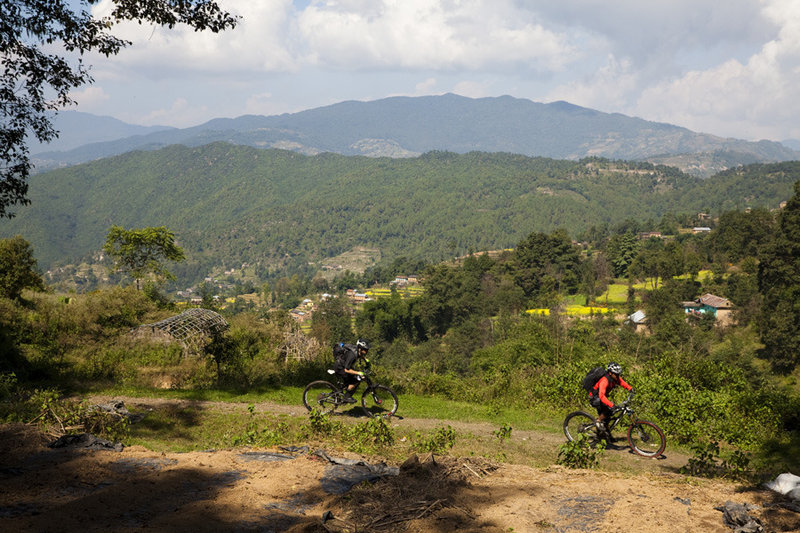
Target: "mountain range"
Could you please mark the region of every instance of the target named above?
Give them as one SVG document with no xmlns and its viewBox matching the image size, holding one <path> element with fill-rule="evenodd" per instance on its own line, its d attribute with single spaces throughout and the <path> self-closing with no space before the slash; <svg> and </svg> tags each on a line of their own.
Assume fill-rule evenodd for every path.
<svg viewBox="0 0 800 533">
<path fill-rule="evenodd" d="M 653 122 L 616 113 L 606 113 L 561 101 L 545 104 L 508 96 L 474 99 L 451 94 L 437 96 L 395 97 L 366 102 L 348 101 L 295 113 L 270 116 L 247 115 L 236 118 L 219 118 L 191 128 L 143 127 L 131 126 L 127 129 L 113 119 L 72 112 L 62 112 L 55 123 L 63 135 L 48 151 L 33 147 L 34 161 L 39 170 L 53 169 L 117 155 L 134 150 L 153 150 L 176 144 L 194 147 L 220 141 L 259 148 L 286 149 L 309 155 L 325 152 L 376 157 L 412 157 L 435 150 L 465 153 L 473 151 L 498 152 L 572 160 L 593 156 L 671 165 L 701 178 L 737 165 L 800 159 L 800 153 L 780 143 L 769 141 L 752 142 L 700 133 L 669 124 Z"/>
</svg>

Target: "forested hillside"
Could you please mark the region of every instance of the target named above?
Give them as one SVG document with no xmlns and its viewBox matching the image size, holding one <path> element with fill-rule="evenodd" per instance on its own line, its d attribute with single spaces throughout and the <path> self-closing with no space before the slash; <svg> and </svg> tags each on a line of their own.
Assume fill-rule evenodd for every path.
<svg viewBox="0 0 800 533">
<path fill-rule="evenodd" d="M 31 206 L 20 209 L 17 218 L 0 223 L 0 236 L 23 235 L 33 246 L 42 269 L 48 269 L 57 263 L 69 263 L 98 252 L 111 225 L 126 227 L 165 226 L 175 233 L 189 260 L 176 271 L 189 281 L 205 274 L 209 265 L 239 265 L 244 262 L 258 265 L 262 272 L 292 272 L 308 268 L 308 262 L 323 260 L 358 246 L 377 248 L 388 261 L 401 256 L 437 261 L 472 251 L 512 247 L 531 232 L 563 229 L 574 238 L 593 228 L 609 227 L 627 220 L 658 222 L 666 213 L 712 213 L 758 206 L 773 208 L 791 195 L 792 184 L 800 178 L 800 162 L 742 167 L 703 181 L 669 167 L 591 159 L 576 162 L 507 154 L 431 152 L 411 159 L 349 157 L 327 153 L 315 156 L 217 143 L 197 148 L 173 146 L 157 151 L 131 153 L 32 177 L 30 188 Z"/>
</svg>

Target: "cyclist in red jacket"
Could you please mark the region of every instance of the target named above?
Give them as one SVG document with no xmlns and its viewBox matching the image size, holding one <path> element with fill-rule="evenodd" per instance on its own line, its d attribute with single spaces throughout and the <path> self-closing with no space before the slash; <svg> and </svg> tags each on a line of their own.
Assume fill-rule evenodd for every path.
<svg viewBox="0 0 800 533">
<path fill-rule="evenodd" d="M 607 365 L 606 372 L 595 384 L 590 393 L 590 404 L 597 409 L 598 415 L 597 420 L 598 430 L 605 435 L 609 443 L 613 440 L 607 426 L 607 420 L 616 409 L 614 402 L 610 400 L 608 396 L 614 388 L 618 385 L 627 390 L 633 391 L 633 387 L 621 378 L 622 369 L 619 364 L 612 362 Z"/>
</svg>

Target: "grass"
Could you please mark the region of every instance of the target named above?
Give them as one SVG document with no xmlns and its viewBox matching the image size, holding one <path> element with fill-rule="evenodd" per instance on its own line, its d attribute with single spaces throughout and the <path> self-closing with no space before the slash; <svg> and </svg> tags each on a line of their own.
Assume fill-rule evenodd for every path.
<svg viewBox="0 0 800 533">
<path fill-rule="evenodd" d="M 177 407 L 173 404 L 155 404 L 142 421 L 131 426 L 131 436 L 126 444 L 142 446 L 154 451 L 175 452 L 246 448 L 274 448 L 279 445 L 307 445 L 312 449 L 321 448 L 337 453 L 348 451 L 397 463 L 416 453 L 431 451 L 425 446 L 443 432 L 454 435 L 451 447 L 440 449 L 437 453 L 463 457 L 480 457 L 496 461 L 544 468 L 556 463 L 559 447 L 563 442 L 561 423 L 565 412 L 554 410 L 541 412 L 525 409 L 497 409 L 490 406 L 451 401 L 439 398 L 408 395 L 401 395 L 399 417 L 389 422 L 394 442 L 388 445 L 371 443 L 369 421 L 357 409 L 329 417 L 329 424 L 323 432 L 314 432 L 309 414 L 299 406 L 300 389 L 288 387 L 268 392 L 234 395 L 225 391 L 207 391 L 202 395 L 173 392 L 156 395 L 189 400 L 204 399 L 222 402 L 215 404 L 193 404 Z M 292 404 L 299 407 L 295 414 L 279 414 L 258 410 L 258 401 L 276 401 L 292 397 Z M 601 470 L 632 472 L 630 465 L 616 454 L 608 453 L 601 461 Z M 443 419 L 441 423 L 432 424 L 423 430 L 420 425 L 404 423 L 405 418 Z M 635 466 L 637 470 L 657 470 L 660 466 L 656 461 Z M 225 402 L 241 402 L 251 400 L 248 408 L 227 406 Z M 468 422 L 489 423 L 490 430 L 469 427 Z M 670 451 L 681 450 L 670 442 Z"/>
<path fill-rule="evenodd" d="M 620 283 L 613 283 L 608 286 L 607 291 L 595 299 L 597 303 L 609 305 L 622 305 L 627 303 L 628 297 L 627 293 L 629 285 Z"/>
</svg>

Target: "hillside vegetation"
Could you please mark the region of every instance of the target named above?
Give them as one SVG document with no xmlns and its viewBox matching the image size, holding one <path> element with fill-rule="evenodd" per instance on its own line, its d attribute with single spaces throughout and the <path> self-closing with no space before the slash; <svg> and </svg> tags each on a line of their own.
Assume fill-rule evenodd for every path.
<svg viewBox="0 0 800 533">
<path fill-rule="evenodd" d="M 669 167 L 593 159 L 576 162 L 507 154 L 431 152 L 411 159 L 348 157 L 328 153 L 310 157 L 287 151 L 258 149 L 218 143 L 195 148 L 173 146 L 154 152 L 135 152 L 32 177 L 30 185 L 31 206 L 21 209 L 15 219 L 0 223 L 0 236 L 24 235 L 32 244 L 41 268 L 48 270 L 59 264 L 76 263 L 97 253 L 111 224 L 127 228 L 167 225 L 187 252 L 188 261 L 174 270 L 183 284 L 200 280 L 215 266 L 255 265 L 259 279 L 309 272 L 309 262 L 321 261 L 360 246 L 378 249 L 386 262 L 404 256 L 435 262 L 472 251 L 511 248 L 532 231 L 550 232 L 559 227 L 577 237 L 592 228 L 608 228 L 628 220 L 659 220 L 667 213 L 720 213 L 726 210 L 760 207 L 774 208 L 791 194 L 792 183 L 800 178 L 800 162 L 741 167 L 702 181 Z"/>
<path fill-rule="evenodd" d="M 8 292 L 5 277 L 0 308 L 0 366 L 3 419 L 23 422 L 43 413 L 47 422 L 59 391 L 84 394 L 92 391 L 181 389 L 199 395 L 291 390 L 327 374 L 332 343 L 362 337 L 371 339 L 375 370 L 407 401 L 412 398 L 416 416 L 425 415 L 420 398 L 432 397 L 467 406 L 501 425 L 525 417 L 553 421 L 553 413 L 576 408 L 586 401 L 579 382 L 588 369 L 615 360 L 622 365 L 626 379 L 636 387 L 640 414 L 664 427 L 671 444 L 690 447 L 697 456 L 687 471 L 699 475 L 756 478 L 798 468 L 800 393 L 797 386 L 800 334 L 796 295 L 800 284 L 800 180 L 781 211 L 756 210 L 724 212 L 712 233 L 640 240 L 630 231 L 615 233 L 587 249 L 575 244 L 564 231 L 530 233 L 510 250 L 490 258 L 488 253 L 421 267 L 424 291 L 403 299 L 397 291 L 359 307 L 354 316 L 344 297 L 327 299 L 314 314 L 308 335 L 280 309 L 263 307 L 244 312 L 224 311 L 231 328 L 184 346 L 166 339 L 130 334 L 136 328 L 177 314 L 177 309 L 154 291 L 116 288 L 67 297 L 39 292 Z M 602 294 L 613 280 L 627 282 L 627 297 L 613 312 L 577 317 L 564 312 L 567 303 L 579 300 L 599 306 Z M 724 322 L 713 313 L 685 313 L 682 303 L 708 293 L 729 298 L 734 306 L 732 321 Z M 625 319 L 635 308 L 646 311 L 648 333 L 637 333 Z M 253 428 L 253 439 L 265 434 L 280 441 L 281 431 Z M 548 308 L 549 317 L 524 312 L 530 308 Z M 22 239 L 16 239 L 15 256 L 25 255 Z M 33 277 L 24 285 L 41 289 Z M 429 415 L 442 419 L 441 408 Z"/>
</svg>

